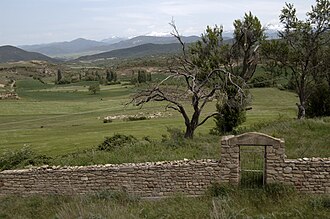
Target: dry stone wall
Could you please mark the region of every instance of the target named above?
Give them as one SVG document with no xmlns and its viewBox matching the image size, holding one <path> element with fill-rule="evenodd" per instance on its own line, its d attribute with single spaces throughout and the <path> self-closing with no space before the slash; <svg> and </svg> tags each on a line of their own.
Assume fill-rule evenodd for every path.
<svg viewBox="0 0 330 219">
<path fill-rule="evenodd" d="M 21 194 L 25 195 L 32 194 L 48 194 L 52 193 L 59 194 L 81 194 L 104 190 L 123 191 L 143 197 L 149 197 L 168 196 L 177 193 L 181 193 L 187 195 L 201 195 L 214 182 L 228 182 L 230 177 L 225 174 L 221 174 L 224 170 L 221 163 L 215 160 L 198 160 L 194 161 L 184 160 L 183 161 L 161 162 L 133 164 L 105 165 L 78 167 L 54 167 L 46 166 L 37 168 L 22 170 L 9 170 L 1 172 L 0 177 L 0 194 Z"/>
<path fill-rule="evenodd" d="M 314 158 L 304 158 L 302 159 L 296 159 L 292 160 L 286 159 L 281 165 L 276 167 L 275 170 L 277 176 L 268 181 L 272 182 L 280 182 L 293 185 L 299 190 L 304 192 L 317 193 L 330 193 L 330 159 Z"/>
<path fill-rule="evenodd" d="M 230 183 L 238 186 L 240 182 L 240 147 L 252 145 L 266 146 L 265 175 L 266 183 L 278 182 L 294 185 L 299 191 L 315 193 L 330 193 L 330 158 L 307 158 L 290 160 L 285 158 L 284 141 L 261 133 L 247 133 L 242 135 L 222 137 L 221 146 L 221 160 L 206 159 L 202 160 L 186 160 L 166 162 L 152 162 L 133 164 L 114 164 L 90 166 L 70 167 L 46 166 L 21 170 L 8 170 L 0 172 L 0 195 L 15 194 L 27 195 L 32 194 L 83 194 L 102 190 L 123 191 L 142 197 L 162 197 L 180 193 L 187 195 L 201 195 L 213 183 Z"/>
<path fill-rule="evenodd" d="M 266 183 L 282 183 L 292 185 L 299 191 L 313 193 L 330 193 L 330 158 L 313 158 L 291 159 L 286 159 L 284 140 L 276 138 L 260 133 L 255 133 L 251 132 L 236 136 L 228 136 L 223 138 L 222 143 L 222 147 L 237 148 L 250 145 L 257 146 L 266 146 L 265 171 L 265 179 Z M 235 163 L 239 163 L 239 159 L 235 161 L 236 157 L 230 162 Z M 239 179 L 233 183 L 239 184 Z M 239 151 L 239 148 L 234 151 Z"/>
</svg>

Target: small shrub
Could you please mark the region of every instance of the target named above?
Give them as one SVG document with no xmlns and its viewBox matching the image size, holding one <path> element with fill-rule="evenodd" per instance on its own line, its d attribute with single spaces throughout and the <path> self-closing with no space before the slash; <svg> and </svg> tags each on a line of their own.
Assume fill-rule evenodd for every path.
<svg viewBox="0 0 330 219">
<path fill-rule="evenodd" d="M 267 77 L 263 75 L 261 75 L 254 77 L 251 81 L 251 82 L 253 86 L 254 87 L 261 88 L 266 87 L 270 87 L 271 85 L 271 81 Z"/>
<path fill-rule="evenodd" d="M 143 116 L 138 117 L 134 116 L 128 116 L 130 117 L 123 119 L 126 121 L 134 121 L 145 120 L 149 119 L 147 117 Z"/>
<path fill-rule="evenodd" d="M 99 145 L 98 146 L 98 150 L 102 150 L 109 151 L 116 149 L 114 148 L 119 148 L 121 147 L 134 145 L 137 141 L 137 140 L 134 136 L 130 135 L 129 136 L 120 134 L 115 134 L 111 137 L 106 137 L 104 141 Z"/>
<path fill-rule="evenodd" d="M 216 116 L 215 119 L 216 126 L 212 129 L 211 128 L 210 134 L 221 135 L 232 131 L 246 120 L 246 114 L 245 110 L 241 106 L 237 104 L 231 105 L 227 104 L 221 105 L 222 104 L 217 104 L 216 106 L 217 110 L 221 115 Z"/>
<path fill-rule="evenodd" d="M 143 140 L 150 143 L 152 142 L 152 140 L 149 136 L 145 136 L 141 139 Z"/>
<path fill-rule="evenodd" d="M 100 92 L 100 85 L 98 84 L 92 84 L 94 85 L 90 85 L 88 89 L 91 93 L 95 95 L 96 93 Z"/>
<path fill-rule="evenodd" d="M 179 146 L 184 146 L 187 140 L 187 139 L 184 138 L 184 132 L 181 130 L 177 128 L 167 128 L 167 132 L 169 133 L 169 137 L 168 135 L 162 135 L 162 139 L 161 142 L 168 146 L 176 147 Z"/>
<path fill-rule="evenodd" d="M 107 85 L 114 85 L 121 84 L 121 82 L 119 81 L 115 81 L 117 82 L 107 82 Z"/>
<path fill-rule="evenodd" d="M 3 153 L 0 157 L 0 170 L 22 168 L 26 166 L 31 165 L 35 166 L 37 165 L 48 164 L 51 158 L 44 155 L 39 155 L 37 154 L 28 147 L 24 147 L 18 150 L 10 151 Z"/>
<path fill-rule="evenodd" d="M 114 121 L 110 118 L 106 117 L 103 119 L 103 123 L 111 123 Z"/>
</svg>

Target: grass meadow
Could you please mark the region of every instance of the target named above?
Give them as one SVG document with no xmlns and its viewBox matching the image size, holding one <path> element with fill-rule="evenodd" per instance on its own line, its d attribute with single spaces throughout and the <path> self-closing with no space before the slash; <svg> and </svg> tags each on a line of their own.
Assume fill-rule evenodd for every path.
<svg viewBox="0 0 330 219">
<path fill-rule="evenodd" d="M 57 86 L 50 84 L 43 84 L 36 80 L 28 79 L 17 82 L 17 91 L 22 100 L 16 101 L 10 100 L 0 101 L 0 154 L 13 158 L 10 152 L 15 151 L 17 156 L 22 151 L 27 154 L 38 154 L 50 157 L 47 161 L 49 165 L 87 165 L 99 163 L 117 163 L 183 159 L 220 158 L 220 136 L 209 135 L 209 131 L 214 125 L 212 119 L 198 129 L 194 140 L 185 140 L 175 135 L 171 136 L 169 130 L 185 128 L 181 116 L 175 112 L 165 110 L 165 103 L 148 103 L 141 109 L 126 104 L 137 88 L 129 85 L 121 85 L 101 86 L 101 92 L 93 96 L 88 91 L 88 86 L 96 82 L 88 82 Z M 96 194 L 68 196 L 32 196 L 28 197 L 12 196 L 0 197 L 0 218 L 120 218 L 291 218 L 329 218 L 330 199 L 329 195 L 315 195 L 301 194 L 288 187 L 280 185 L 270 185 L 267 189 L 245 190 L 223 185 L 215 185 L 201 197 L 195 198 L 184 197 L 179 194 L 169 198 L 150 201 L 131 196 L 122 192 L 102 191 Z M 286 142 L 286 152 L 289 158 L 320 156 L 330 157 L 329 143 L 330 135 L 330 118 L 308 119 L 301 121 L 295 119 L 297 98 L 294 93 L 273 88 L 256 88 L 250 90 L 252 95 L 252 110 L 247 111 L 247 120 L 237 130 L 237 134 L 249 131 L 260 131 L 276 137 L 284 138 Z M 136 143 L 107 151 L 98 151 L 97 147 L 105 138 L 117 133 L 136 136 Z M 160 112 L 163 116 L 152 119 L 136 121 L 125 121 L 121 119 L 115 119 L 110 123 L 103 123 L 103 117 L 119 115 L 148 115 Z M 210 102 L 204 113 L 214 112 L 215 103 Z M 13 168 L 23 168 L 25 164 L 23 163 Z"/>
<path fill-rule="evenodd" d="M 210 129 L 214 127 L 214 123 L 212 119 L 198 129 L 194 141 L 184 144 L 191 149 L 181 147 L 163 148 L 159 143 L 167 133 L 168 128 L 184 129 L 184 124 L 180 114 L 170 110 L 165 110 L 165 103 L 156 102 L 145 104 L 143 108 L 126 105 L 130 100 L 131 96 L 138 88 L 128 85 L 121 85 L 101 86 L 101 92 L 93 96 L 88 90 L 88 86 L 96 82 L 84 82 L 66 85 L 43 84 L 36 80 L 29 79 L 17 81 L 17 91 L 22 100 L 17 101 L 11 100 L 1 101 L 0 108 L 0 153 L 7 151 L 28 147 L 37 152 L 49 156 L 60 156 L 95 148 L 99 144 L 107 137 L 117 133 L 134 136 L 139 139 L 149 139 L 149 144 L 139 144 L 132 148 L 122 148 L 115 153 L 107 154 L 106 157 L 115 157 L 111 159 L 106 159 L 96 156 L 94 161 L 88 163 L 101 162 L 143 162 L 148 157 L 153 160 L 163 159 L 204 158 L 218 158 L 220 136 L 213 136 L 209 134 Z M 328 118 L 299 121 L 295 120 L 297 96 L 292 92 L 282 91 L 275 88 L 255 88 L 250 90 L 252 96 L 251 109 L 247 113 L 247 120 L 238 128 L 237 133 L 248 131 L 260 131 L 286 140 L 287 155 L 292 158 L 306 156 L 330 156 L 329 143 L 325 140 L 330 138 L 330 119 Z M 121 119 L 115 119 L 110 123 L 103 123 L 103 118 L 107 116 L 134 115 L 150 115 L 161 112 L 161 117 L 146 120 L 134 121 L 125 121 Z M 215 110 L 215 103 L 210 102 L 205 109 L 204 115 Z M 145 153 L 149 151 L 155 152 L 150 156 Z M 90 156 L 83 153 L 81 156 Z M 140 150 L 141 157 L 137 155 Z M 129 156 L 123 155 L 121 160 L 121 153 Z"/>
<path fill-rule="evenodd" d="M 96 219 L 111 218 L 116 219 L 125 218 L 161 218 L 178 219 L 205 218 L 220 219 L 237 218 L 241 219 L 250 218 L 280 219 L 293 218 L 304 218 L 311 219 L 317 218 L 324 219 L 329 218 L 330 197 L 323 195 L 311 195 L 298 193 L 291 188 L 278 185 L 273 185 L 264 189 L 244 190 L 227 186 L 219 187 L 215 186 L 208 191 L 202 196 L 194 198 L 185 197 L 179 194 L 169 198 L 154 200 L 145 200 L 119 192 L 104 191 L 89 195 L 77 196 L 33 196 L 29 197 L 9 196 L 0 198 L 0 218 L 7 219 L 15 218 L 62 219 L 80 218 Z"/>
</svg>

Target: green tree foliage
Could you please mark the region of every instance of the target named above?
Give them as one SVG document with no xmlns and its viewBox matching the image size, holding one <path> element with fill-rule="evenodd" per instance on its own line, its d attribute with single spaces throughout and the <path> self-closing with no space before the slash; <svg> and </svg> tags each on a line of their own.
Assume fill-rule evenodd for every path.
<svg viewBox="0 0 330 219">
<path fill-rule="evenodd" d="M 250 12 L 245 14 L 243 19 L 238 19 L 234 21 L 234 43 L 229 49 L 227 56 L 227 61 L 226 66 L 227 70 L 236 75 L 242 77 L 246 81 L 250 80 L 254 74 L 259 60 L 259 52 L 258 54 L 260 44 L 264 41 L 265 37 L 264 30 L 259 19 Z"/>
<path fill-rule="evenodd" d="M 95 95 L 95 94 L 100 92 L 100 85 L 98 84 L 93 84 L 91 85 L 90 85 L 88 89 L 91 93 Z"/>
<path fill-rule="evenodd" d="M 235 87 L 231 86 L 227 88 L 227 94 L 229 98 L 222 103 L 218 102 L 216 106 L 217 110 L 219 114 L 215 116 L 215 121 L 216 125 L 211 131 L 212 134 L 216 134 L 219 135 L 231 132 L 238 126 L 243 123 L 246 119 L 245 103 L 241 103 L 242 99 L 238 99 L 236 95 L 237 91 L 236 91 Z"/>
<path fill-rule="evenodd" d="M 108 82 L 117 82 L 117 73 L 112 69 L 109 70 L 108 68 L 106 71 L 106 78 Z"/>
<path fill-rule="evenodd" d="M 219 55 L 218 61 L 224 65 L 227 71 L 236 76 L 241 80 L 234 83 L 242 85 L 246 82 L 250 80 L 254 74 L 259 60 L 258 50 L 260 45 L 265 39 L 264 30 L 259 19 L 251 13 L 246 14 L 242 20 L 238 19 L 234 21 L 234 41 L 233 45 L 218 45 Z M 242 94 L 238 92 L 233 86 L 227 86 L 225 98 L 217 102 L 217 109 L 218 115 L 215 116 L 215 120 L 216 126 L 212 132 L 222 134 L 226 132 L 231 132 L 236 127 L 245 121 L 245 108 L 248 101 L 247 100 L 248 95 L 245 94 L 242 99 Z M 236 96 L 240 94 L 240 97 Z"/>
<path fill-rule="evenodd" d="M 60 69 L 58 69 L 56 75 L 55 84 L 59 84 L 59 83 L 63 78 L 63 77 L 62 73 Z"/>
<path fill-rule="evenodd" d="M 146 83 L 147 79 L 146 72 L 145 70 L 138 70 L 137 82 L 140 83 Z"/>
<path fill-rule="evenodd" d="M 329 26 L 330 4 L 328 0 L 316 0 L 316 4 L 312 6 L 311 11 L 306 14 L 306 19 L 302 20 L 298 19 L 294 5 L 287 3 L 281 12 L 280 21 L 284 26 L 284 30 L 279 33 L 281 40 L 277 45 L 273 45 L 266 50 L 266 53 L 270 54 L 274 59 L 277 62 L 283 66 L 290 69 L 292 79 L 291 81 L 293 86 L 299 97 L 298 112 L 298 119 L 304 118 L 305 114 L 306 104 L 312 92 L 314 86 L 318 86 L 329 73 L 328 67 L 327 66 L 329 61 L 324 61 L 329 57 L 326 51 L 329 51 Z M 281 44 L 281 48 L 277 46 Z"/>
<path fill-rule="evenodd" d="M 323 83 L 316 87 L 312 88 L 310 97 L 307 99 L 306 106 L 306 115 L 309 117 L 313 117 L 330 116 L 330 88 L 328 84 L 324 81 Z"/>
<path fill-rule="evenodd" d="M 288 48 L 285 43 L 281 40 L 266 40 L 262 42 L 261 47 L 261 55 L 263 59 L 263 64 L 262 68 L 264 69 L 266 74 L 270 80 L 272 86 L 276 86 L 276 79 L 280 77 L 281 76 L 288 76 L 287 68 L 280 64 L 282 62 L 287 59 L 288 53 Z"/>
<path fill-rule="evenodd" d="M 137 141 L 137 140 L 134 136 L 130 135 L 114 134 L 114 135 L 110 137 L 106 137 L 104 141 L 100 144 L 98 145 L 97 149 L 103 151 L 110 151 L 115 149 L 118 148 L 126 146 L 131 146 L 138 142 Z"/>
</svg>

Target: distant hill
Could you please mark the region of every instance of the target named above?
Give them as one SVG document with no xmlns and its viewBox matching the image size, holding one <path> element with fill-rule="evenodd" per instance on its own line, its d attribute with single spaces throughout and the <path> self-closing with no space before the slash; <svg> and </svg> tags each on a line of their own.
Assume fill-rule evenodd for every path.
<svg viewBox="0 0 330 219">
<path fill-rule="evenodd" d="M 112 44 L 117 43 L 121 41 L 127 40 L 129 38 L 117 37 L 112 37 L 105 39 L 101 40 L 101 42 L 109 44 Z"/>
<path fill-rule="evenodd" d="M 178 43 L 178 41 L 175 37 L 171 36 L 160 37 L 152 36 L 139 36 L 127 40 L 121 41 L 117 43 L 102 47 L 103 50 L 108 51 L 119 49 L 129 48 L 145 44 L 169 44 Z M 182 38 L 183 42 L 188 43 L 196 42 L 201 38 L 197 36 L 189 36 L 187 37 L 183 36 Z"/>
<path fill-rule="evenodd" d="M 129 39 L 119 38 L 112 38 L 106 39 L 100 42 L 96 41 L 88 40 L 80 38 L 69 42 L 63 42 L 47 44 L 36 45 L 24 46 L 19 47 L 28 51 L 37 52 L 53 57 L 65 57 L 82 55 L 87 54 L 96 54 L 98 53 L 121 49 L 134 47 L 139 45 L 148 44 L 167 44 L 178 43 L 177 39 L 170 36 L 166 37 L 146 36 L 140 36 Z M 197 41 L 200 38 L 196 36 L 189 36 L 187 37 L 182 37 L 184 42 L 189 43 Z"/>
<path fill-rule="evenodd" d="M 92 61 L 102 59 L 125 58 L 133 58 L 149 56 L 156 55 L 169 54 L 173 54 L 181 52 L 181 44 L 178 43 L 176 39 L 173 39 L 175 43 L 157 44 L 157 42 L 166 42 L 164 38 L 162 37 L 164 41 L 156 41 L 156 43 L 148 43 L 127 48 L 122 49 L 117 49 L 97 54 L 82 56 L 74 61 Z M 132 44 L 136 43 L 137 44 L 143 43 L 145 38 L 138 37 L 130 40 L 129 42 Z M 184 38 L 184 41 L 188 47 L 192 43 L 197 39 L 192 37 L 193 38 Z M 227 39 L 223 41 L 226 44 L 231 44 L 233 41 L 233 39 Z M 120 43 L 111 45 L 113 46 L 117 46 L 120 48 L 124 42 L 120 42 Z M 167 38 L 168 42 L 171 40 Z M 162 39 L 157 39 L 160 40 Z M 124 44 L 127 45 L 129 44 Z"/>
<path fill-rule="evenodd" d="M 11 62 L 26 61 L 37 60 L 44 61 L 55 62 L 58 61 L 42 54 L 34 52 L 28 52 L 19 48 L 12 46 L 8 46 L 10 45 L 6 46 L 1 46 L 0 49 L 0 63 Z"/>
<path fill-rule="evenodd" d="M 94 49 L 94 48 L 109 45 L 105 42 L 101 42 L 79 38 L 72 41 L 66 42 L 61 42 L 46 44 L 33 45 L 29 45 L 19 46 L 21 48 L 25 50 L 33 52 L 37 52 L 50 56 L 58 56 L 72 54 L 84 52 L 88 52 Z M 99 50 L 101 51 L 94 51 L 96 52 L 100 52 L 104 50 Z"/>
<path fill-rule="evenodd" d="M 140 45 L 134 47 L 122 49 L 114 50 L 107 52 L 102 53 L 93 55 L 83 56 L 75 60 L 78 61 L 90 61 L 102 59 L 121 58 L 132 58 L 148 56 L 152 55 L 173 54 L 180 52 L 181 48 L 181 45 L 177 43 L 167 44 L 155 44 L 150 43 L 146 44 Z"/>
</svg>

